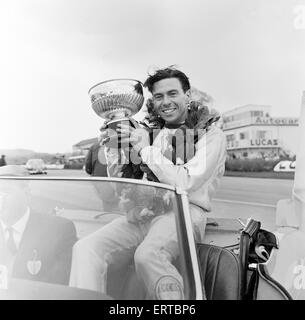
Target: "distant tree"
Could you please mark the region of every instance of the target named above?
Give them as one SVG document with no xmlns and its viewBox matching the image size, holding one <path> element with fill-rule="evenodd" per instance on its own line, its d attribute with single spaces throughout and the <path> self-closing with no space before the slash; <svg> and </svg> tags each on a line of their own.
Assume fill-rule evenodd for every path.
<svg viewBox="0 0 305 320">
<path fill-rule="evenodd" d="M 0 166 L 4 166 L 8 163 L 6 163 L 5 155 L 1 155 L 0 162 Z"/>
</svg>

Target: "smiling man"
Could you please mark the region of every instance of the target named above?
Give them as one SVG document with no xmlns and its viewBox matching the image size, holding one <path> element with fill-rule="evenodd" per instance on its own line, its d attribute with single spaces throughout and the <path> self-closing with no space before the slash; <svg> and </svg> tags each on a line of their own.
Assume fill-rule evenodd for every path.
<svg viewBox="0 0 305 320">
<path fill-rule="evenodd" d="M 185 122 L 187 115 L 187 110 L 186 105 L 189 98 L 189 94 L 184 92 L 184 90 L 178 78 L 168 78 L 156 82 L 151 89 L 153 90 L 153 96 L 154 106 L 157 112 L 166 124 L 173 124 L 177 125 L 182 124 Z"/>
<path fill-rule="evenodd" d="M 226 155 L 226 147 L 223 131 L 211 124 L 218 119 L 212 116 L 204 105 L 192 101 L 190 84 L 186 75 L 182 72 L 173 68 L 160 69 L 148 78 L 145 83 L 152 95 L 152 106 L 149 110 L 149 118 L 158 124 L 159 128 L 151 136 L 146 129 L 121 124 L 118 131 L 121 135 L 121 142 L 129 142 L 133 145 L 134 153 L 140 157 L 143 163 L 153 174 L 157 181 L 178 187 L 188 192 L 191 213 L 196 241 L 201 242 L 203 238 L 206 221 L 205 213 L 211 210 L 211 198 L 224 172 L 224 166 Z M 161 214 L 147 210 L 148 217 L 143 214 L 133 219 L 128 215 L 117 219 L 86 238 L 79 241 L 74 247 L 71 277 L 71 285 L 89 289 L 105 291 L 106 286 L 107 266 L 113 262 L 117 253 L 124 251 L 134 252 L 134 260 L 137 274 L 143 281 L 150 299 L 184 299 L 183 281 L 182 277 L 172 262 L 177 258 L 178 250 L 178 244 L 175 220 L 175 214 L 168 212 Z M 123 163 L 118 162 L 122 157 L 123 152 L 109 148 L 107 153 L 108 173 L 112 176 L 122 176 Z M 174 144 L 172 137 L 177 136 L 179 129 L 182 140 L 176 139 Z"/>
</svg>

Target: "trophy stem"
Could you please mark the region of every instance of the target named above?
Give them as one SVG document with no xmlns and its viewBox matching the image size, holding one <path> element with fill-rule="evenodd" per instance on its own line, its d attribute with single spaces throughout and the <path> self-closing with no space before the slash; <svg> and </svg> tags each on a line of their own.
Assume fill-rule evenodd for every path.
<svg viewBox="0 0 305 320">
<path fill-rule="evenodd" d="M 110 120 L 107 124 L 108 126 L 111 125 L 114 127 L 116 127 L 116 125 L 115 125 L 117 122 L 126 121 L 126 120 L 129 121 L 129 118 L 127 117 L 123 117 L 121 118 L 117 118 Z"/>
</svg>

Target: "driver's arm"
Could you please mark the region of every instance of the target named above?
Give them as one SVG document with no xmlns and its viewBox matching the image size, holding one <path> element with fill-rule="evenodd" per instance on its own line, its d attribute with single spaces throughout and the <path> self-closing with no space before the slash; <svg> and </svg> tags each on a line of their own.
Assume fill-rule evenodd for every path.
<svg viewBox="0 0 305 320">
<path fill-rule="evenodd" d="M 143 160 L 158 178 L 160 182 L 169 184 L 187 191 L 191 191 L 192 189 L 196 189 L 211 178 L 217 170 L 223 170 L 226 156 L 226 146 L 225 137 L 222 131 L 216 127 L 212 127 L 198 142 L 196 145 L 196 154 L 186 164 L 176 165 L 163 155 L 160 148 L 153 146 L 147 146 L 140 151 L 140 154 Z"/>
</svg>

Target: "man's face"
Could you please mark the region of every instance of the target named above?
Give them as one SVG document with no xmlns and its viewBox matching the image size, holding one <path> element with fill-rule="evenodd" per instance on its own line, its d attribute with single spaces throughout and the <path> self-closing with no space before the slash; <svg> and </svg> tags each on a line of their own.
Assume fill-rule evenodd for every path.
<svg viewBox="0 0 305 320">
<path fill-rule="evenodd" d="M 180 82 L 177 78 L 168 78 L 159 81 L 154 84 L 152 92 L 153 98 L 154 107 L 156 111 L 160 116 L 167 123 L 174 124 L 178 124 L 185 121 L 187 114 L 188 92 L 184 92 L 182 86 Z"/>
<path fill-rule="evenodd" d="M 13 224 L 21 218 L 24 214 L 28 203 L 27 192 L 27 188 L 24 181 L 8 180 L 0 180 L 0 217 L 5 223 L 9 224 Z"/>
</svg>

